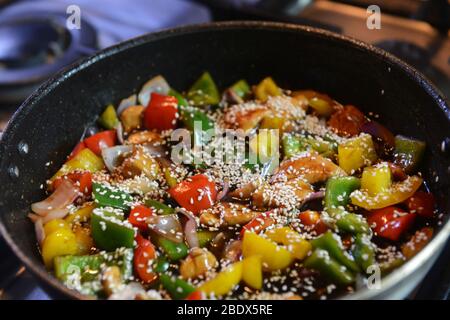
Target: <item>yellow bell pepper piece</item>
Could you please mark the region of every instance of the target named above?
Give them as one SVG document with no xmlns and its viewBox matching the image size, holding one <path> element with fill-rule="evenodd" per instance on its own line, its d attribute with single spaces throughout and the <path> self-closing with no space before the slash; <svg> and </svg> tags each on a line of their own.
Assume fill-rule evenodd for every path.
<svg viewBox="0 0 450 320">
<path fill-rule="evenodd" d="M 59 177 L 69 173 L 73 171 L 80 170 L 86 170 L 92 172 L 92 173 L 103 169 L 104 167 L 104 163 L 102 159 L 96 155 L 89 149 L 85 148 L 78 153 L 75 157 L 65 163 L 58 171 L 50 180 L 52 181 Z"/>
<path fill-rule="evenodd" d="M 306 240 L 301 237 L 300 234 L 288 227 L 282 227 L 270 230 L 266 234 L 269 239 L 279 244 L 284 244 L 295 259 L 303 260 L 311 250 L 312 248 L 311 244 Z"/>
<path fill-rule="evenodd" d="M 374 196 L 369 195 L 367 191 L 363 190 L 357 190 L 351 193 L 351 200 L 352 204 L 356 205 L 363 208 L 367 210 L 372 210 L 379 209 L 399 203 L 403 202 L 414 194 L 418 190 L 424 180 L 418 176 L 410 176 L 405 180 L 401 182 L 394 183 L 389 189 L 378 194 Z"/>
<path fill-rule="evenodd" d="M 263 129 L 275 129 L 282 130 L 284 126 L 285 122 L 285 119 L 281 117 L 273 116 L 268 116 L 264 117 L 260 125 L 260 128 Z"/>
<path fill-rule="evenodd" d="M 79 209 L 72 213 L 68 215 L 65 219 L 68 223 L 73 224 L 77 222 L 81 222 L 80 223 L 89 221 L 92 213 L 95 208 L 94 204 L 90 203 L 90 204 L 85 205 Z"/>
<path fill-rule="evenodd" d="M 249 147 L 254 153 L 258 155 L 259 159 L 263 164 L 275 156 L 278 156 L 279 150 L 279 136 L 278 132 L 270 130 L 264 130 L 260 130 L 258 134 L 253 137 L 249 142 Z"/>
<path fill-rule="evenodd" d="M 172 168 L 166 167 L 164 170 L 164 176 L 166 180 L 167 184 L 169 187 L 173 187 L 178 184 L 178 181 L 176 177 L 172 172 Z"/>
<path fill-rule="evenodd" d="M 314 97 L 309 100 L 309 104 L 319 115 L 327 117 L 330 116 L 333 112 L 333 108 L 331 104 L 327 101 L 318 97 Z"/>
<path fill-rule="evenodd" d="M 206 282 L 199 287 L 200 291 L 208 295 L 222 296 L 226 294 L 230 291 L 241 281 L 243 268 L 243 263 L 244 262 L 240 261 L 229 266 L 222 271 L 214 278 Z"/>
<path fill-rule="evenodd" d="M 85 255 L 90 253 L 91 249 L 94 245 L 94 241 L 91 235 L 90 229 L 81 227 L 76 227 L 73 232 L 74 232 L 76 239 L 77 244 L 78 246 L 78 250 L 77 254 L 80 255 Z"/>
<path fill-rule="evenodd" d="M 44 225 L 44 232 L 46 236 L 47 236 L 54 232 L 54 231 L 66 228 L 66 229 L 71 230 L 71 226 L 70 225 L 66 220 L 62 219 L 55 219 L 48 222 Z"/>
<path fill-rule="evenodd" d="M 261 256 L 256 255 L 247 258 L 242 261 L 243 262 L 242 279 L 246 284 L 254 289 L 261 289 L 263 284 L 262 265 L 262 261 Z"/>
<path fill-rule="evenodd" d="M 256 86 L 255 91 L 255 95 L 257 99 L 263 102 L 267 101 L 269 96 L 278 96 L 282 94 L 281 90 L 274 81 L 271 77 L 266 77 Z"/>
<path fill-rule="evenodd" d="M 364 168 L 362 175 L 361 182 L 361 189 L 366 190 L 370 196 L 374 196 L 389 189 L 392 184 L 392 176 L 391 171 L 387 163 L 384 162 L 375 166 L 369 167 Z"/>
<path fill-rule="evenodd" d="M 49 234 L 44 240 L 42 247 L 42 256 L 46 267 L 50 270 L 53 266 L 53 261 L 55 257 L 67 255 L 78 255 L 78 245 L 75 234 L 69 229 L 65 228 L 61 228 Z"/>
<path fill-rule="evenodd" d="M 371 136 L 367 134 L 361 134 L 360 136 L 353 138 L 342 144 L 338 145 L 338 160 L 339 166 L 349 174 L 353 174 L 357 170 L 362 167 L 370 165 L 378 159 Z"/>
<path fill-rule="evenodd" d="M 286 268 L 293 262 L 293 256 L 286 248 L 279 246 L 275 243 L 268 239 L 264 238 L 260 236 L 255 233 L 247 231 L 244 235 L 243 240 L 242 249 L 243 257 L 246 258 L 257 255 L 260 255 L 262 259 L 263 268 L 269 271 L 273 271 Z"/>
</svg>

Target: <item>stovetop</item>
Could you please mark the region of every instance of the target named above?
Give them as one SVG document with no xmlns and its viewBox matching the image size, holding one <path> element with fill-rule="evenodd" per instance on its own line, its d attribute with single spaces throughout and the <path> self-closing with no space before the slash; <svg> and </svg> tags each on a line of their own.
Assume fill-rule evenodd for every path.
<svg viewBox="0 0 450 320">
<path fill-rule="evenodd" d="M 406 18 L 413 11 L 417 9 L 420 1 L 416 0 L 386 0 L 382 1 L 368 0 L 315 1 L 309 0 L 294 1 L 288 0 L 217 0 L 213 1 L 205 0 L 194 0 L 209 6 L 214 20 L 251 19 L 257 19 L 276 20 L 306 24 L 327 29 L 347 35 L 381 47 L 405 60 L 422 72 L 448 97 L 450 97 L 450 41 L 449 32 L 438 31 L 427 23 Z M 48 295 L 42 290 L 37 281 L 20 263 L 0 238 L 0 299 L 49 299 Z M 410 296 L 411 299 L 450 299 L 450 269 L 448 265 L 450 258 L 450 244 L 449 242 L 440 257 L 423 281 Z M 382 11 L 381 21 L 382 25 L 381 30 L 369 30 L 366 26 L 367 13 L 364 5 L 373 3 L 380 4 Z M 0 131 L 4 129 L 7 122 L 16 108 L 16 105 L 0 106 Z M 167 22 L 164 27 L 178 24 Z M 202 19 L 208 16 L 202 11 Z M 70 3 L 79 1 L 69 0 Z M 352 5 L 357 3 L 360 7 Z"/>
</svg>

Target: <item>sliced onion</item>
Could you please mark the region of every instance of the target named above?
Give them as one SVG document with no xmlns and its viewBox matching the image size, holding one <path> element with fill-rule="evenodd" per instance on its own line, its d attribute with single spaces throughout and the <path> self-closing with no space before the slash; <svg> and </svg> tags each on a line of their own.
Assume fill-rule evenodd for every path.
<svg viewBox="0 0 450 320">
<path fill-rule="evenodd" d="M 379 123 L 375 121 L 370 121 L 365 123 L 364 123 L 361 128 L 361 132 L 367 133 L 376 138 L 382 141 L 386 146 L 390 148 L 394 148 L 395 146 L 395 138 L 391 131 Z"/>
<path fill-rule="evenodd" d="M 169 93 L 170 88 L 166 80 L 160 75 L 159 75 L 155 77 L 146 82 L 139 93 L 138 98 L 139 101 L 141 105 L 146 106 L 147 106 L 150 100 L 151 93 L 155 92 L 158 93 L 166 95 Z"/>
<path fill-rule="evenodd" d="M 156 215 L 150 216 L 147 220 L 150 229 L 163 237 L 175 242 L 180 243 L 183 241 L 183 234 L 182 227 L 177 214 L 172 214 L 168 215 Z"/>
<path fill-rule="evenodd" d="M 42 247 L 43 242 L 45 238 L 45 233 L 43 225 L 42 218 L 38 218 L 34 223 L 35 232 L 37 241 L 38 241 L 40 247 Z"/>
<path fill-rule="evenodd" d="M 42 201 L 31 204 L 31 209 L 36 213 L 42 216 L 46 215 L 53 210 L 58 209 L 65 207 L 73 202 L 79 195 L 79 191 L 72 181 L 68 179 L 63 179 L 62 182 L 54 192 L 46 199 Z"/>
<path fill-rule="evenodd" d="M 116 126 L 116 132 L 119 143 L 123 145 L 124 143 L 123 130 L 123 126 L 121 122 L 119 121 L 117 125 Z"/>
<path fill-rule="evenodd" d="M 129 97 L 122 100 L 121 101 L 117 109 L 117 114 L 119 115 L 126 109 L 131 106 L 133 106 L 137 104 L 137 96 L 138 95 L 134 94 Z"/>
<path fill-rule="evenodd" d="M 156 144 L 146 143 L 148 144 L 144 144 L 143 146 L 146 152 L 153 157 L 160 158 L 167 158 L 166 148 L 162 145 L 161 144 L 155 145 Z"/>
<path fill-rule="evenodd" d="M 319 191 L 311 193 L 306 199 L 305 202 L 311 201 L 324 198 L 325 194 L 325 191 L 321 190 L 323 191 Z"/>
<path fill-rule="evenodd" d="M 102 157 L 106 166 L 111 173 L 119 164 L 119 156 L 125 153 L 130 152 L 133 150 L 133 146 L 129 145 L 119 145 L 114 147 L 106 148 L 102 149 Z"/>
<path fill-rule="evenodd" d="M 194 217 L 191 213 L 187 211 L 182 209 L 178 209 L 177 211 L 187 217 L 187 221 L 184 228 L 185 237 L 188 244 L 190 248 L 200 247 L 199 246 L 199 242 L 197 232 L 197 223 Z"/>
<path fill-rule="evenodd" d="M 67 216 L 69 212 L 69 208 L 63 208 L 61 209 L 57 209 L 53 210 L 50 212 L 45 216 L 41 216 L 37 214 L 33 213 L 30 213 L 27 215 L 30 220 L 34 223 L 36 223 L 40 219 L 42 224 L 45 224 L 55 219 L 61 219 Z"/>
<path fill-rule="evenodd" d="M 50 212 L 44 217 L 42 217 L 42 223 L 45 224 L 55 219 L 61 219 L 65 218 L 68 214 L 69 213 L 69 209 L 65 208 L 60 208 L 62 209 L 57 209 L 53 210 Z"/>
<path fill-rule="evenodd" d="M 30 213 L 26 216 L 34 223 L 38 221 L 37 220 L 42 218 L 42 217 L 34 213 Z"/>
<path fill-rule="evenodd" d="M 212 253 L 219 259 L 222 258 L 225 246 L 230 236 L 223 232 L 219 232 L 212 240 L 210 243 L 209 248 Z"/>
<path fill-rule="evenodd" d="M 220 201 L 222 199 L 228 194 L 230 187 L 230 185 L 228 181 L 226 180 L 225 179 L 224 184 L 222 189 L 217 195 L 216 201 Z"/>
<path fill-rule="evenodd" d="M 239 96 L 232 90 L 230 89 L 226 89 L 228 90 L 225 90 L 222 96 L 222 102 L 229 104 L 239 104 L 243 103 L 243 99 Z"/>
<path fill-rule="evenodd" d="M 227 244 L 224 251 L 224 259 L 231 261 L 229 262 L 234 262 L 239 260 L 242 253 L 242 241 L 240 240 L 233 240 Z"/>
</svg>

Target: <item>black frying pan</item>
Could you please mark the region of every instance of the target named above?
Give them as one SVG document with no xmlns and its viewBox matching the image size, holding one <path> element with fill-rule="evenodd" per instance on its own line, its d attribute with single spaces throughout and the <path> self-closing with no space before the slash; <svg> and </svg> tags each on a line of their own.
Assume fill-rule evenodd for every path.
<svg viewBox="0 0 450 320">
<path fill-rule="evenodd" d="M 37 276 L 54 296 L 76 298 L 80 296 L 63 286 L 44 269 L 37 247 L 33 227 L 26 217 L 30 204 L 43 198 L 45 192 L 40 187 L 61 165 L 82 134 L 86 126 L 93 121 L 108 103 L 114 103 L 138 90 L 146 80 L 161 73 L 175 89 L 184 90 L 205 70 L 210 71 L 220 87 L 224 88 L 239 78 L 245 78 L 252 84 L 270 74 L 284 89 L 313 88 L 327 93 L 339 101 L 356 105 L 365 112 L 379 113 L 381 121 L 395 132 L 413 136 L 425 140 L 429 146 L 423 172 L 443 211 L 450 212 L 448 173 L 450 161 L 447 153 L 441 151 L 441 144 L 450 134 L 450 113 L 448 105 L 440 92 L 412 68 L 385 52 L 363 43 L 324 31 L 299 26 L 259 22 L 235 22 L 181 28 L 143 36 L 112 47 L 76 64 L 48 81 L 24 103 L 14 116 L 2 138 L 0 148 L 0 229 L 7 242 L 29 270 Z M 430 245 L 384 284 L 384 290 L 405 285 L 409 275 L 427 272 L 423 268 L 431 263 L 445 242 L 450 229 L 450 223 L 446 223 Z M 374 297 L 371 292 L 354 297 Z M 441 177 L 435 183 L 435 174 Z"/>
</svg>

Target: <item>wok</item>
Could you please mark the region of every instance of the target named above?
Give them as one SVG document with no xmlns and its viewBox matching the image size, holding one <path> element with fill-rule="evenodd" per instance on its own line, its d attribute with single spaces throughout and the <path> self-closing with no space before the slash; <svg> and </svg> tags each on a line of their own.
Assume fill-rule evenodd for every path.
<svg viewBox="0 0 450 320">
<path fill-rule="evenodd" d="M 60 298 L 83 298 L 79 294 L 66 288 L 44 269 L 37 246 L 32 223 L 26 218 L 30 204 L 45 197 L 45 192 L 41 186 L 61 165 L 84 131 L 108 103 L 115 103 L 135 92 L 152 76 L 162 74 L 175 89 L 187 89 L 203 70 L 210 70 L 220 88 L 224 88 L 239 78 L 245 78 L 252 84 L 269 75 L 283 88 L 311 88 L 325 92 L 341 102 L 354 104 L 366 112 L 374 112 L 380 115 L 380 121 L 395 132 L 425 140 L 428 146 L 422 172 L 437 200 L 442 212 L 450 212 L 448 172 L 450 164 L 449 154 L 450 114 L 448 103 L 440 92 L 416 70 L 386 52 L 361 42 L 322 30 L 302 26 L 263 22 L 233 22 L 185 27 L 142 36 L 109 48 L 73 65 L 48 81 L 23 103 L 10 122 L 1 139 L 0 152 L 0 231 L 11 248 L 24 264 L 42 283 L 52 296 Z M 401 298 L 407 295 L 424 276 L 438 256 L 450 233 L 450 223 L 447 214 L 433 239 L 418 255 L 385 278 L 380 289 L 362 289 L 344 298 Z"/>
</svg>

